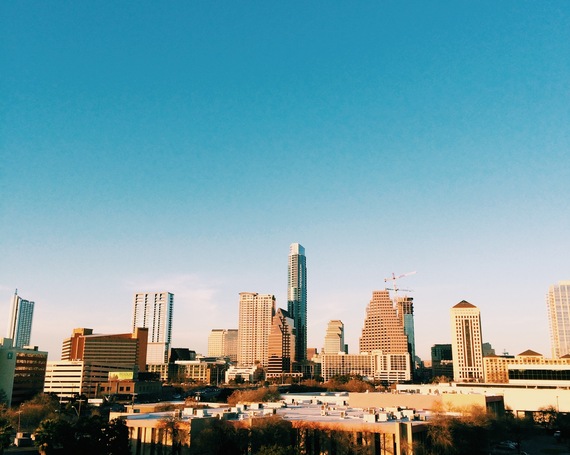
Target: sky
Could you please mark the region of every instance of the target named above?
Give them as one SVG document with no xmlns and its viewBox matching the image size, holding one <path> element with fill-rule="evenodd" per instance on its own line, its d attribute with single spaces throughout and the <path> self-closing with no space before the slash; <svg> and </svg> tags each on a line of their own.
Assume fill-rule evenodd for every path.
<svg viewBox="0 0 570 455">
<path fill-rule="evenodd" d="M 77 327 L 90 327 L 97 333 L 125 333 L 131 330 L 134 292 L 174 292 L 173 345 L 207 353 L 207 337 L 212 328 L 237 328 L 239 292 L 275 294 L 278 307 L 286 308 L 288 245 L 299 242 L 306 248 L 308 275 L 308 345 L 321 349 L 328 320 L 342 319 L 350 352 L 356 352 L 371 291 L 385 288 L 384 278 L 417 271 L 399 280 L 399 287 L 413 290 L 417 355 L 428 360 L 433 343 L 451 343 L 450 308 L 464 299 L 480 308 L 484 340 L 501 353 L 517 354 L 529 348 L 551 356 L 545 296 L 549 286 L 570 277 L 570 4 L 566 1 L 316 2 L 149 2 L 28 1 L 0 3 L 0 330 L 7 330 L 11 299 L 16 287 L 23 298 L 36 301 L 31 343 L 59 360 L 62 341 Z"/>
</svg>

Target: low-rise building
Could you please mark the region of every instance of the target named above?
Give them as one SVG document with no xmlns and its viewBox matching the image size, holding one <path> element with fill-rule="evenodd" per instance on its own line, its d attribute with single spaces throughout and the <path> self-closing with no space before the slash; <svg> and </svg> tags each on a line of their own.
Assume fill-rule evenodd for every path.
<svg viewBox="0 0 570 455">
<path fill-rule="evenodd" d="M 546 358 L 541 354 L 531 350 L 527 350 L 515 356 L 488 356 L 483 358 L 485 383 L 541 385 L 570 386 L 570 354 L 559 358 Z"/>
<path fill-rule="evenodd" d="M 102 364 L 98 364 L 86 361 L 66 361 L 62 360 L 47 362 L 45 376 L 44 393 L 52 393 L 57 395 L 61 399 L 70 399 L 79 395 L 83 395 L 88 398 L 95 398 L 99 396 L 99 384 L 108 381 L 109 373 L 118 371 L 117 366 Z M 133 369 L 124 369 L 121 371 L 133 373 Z"/>
</svg>

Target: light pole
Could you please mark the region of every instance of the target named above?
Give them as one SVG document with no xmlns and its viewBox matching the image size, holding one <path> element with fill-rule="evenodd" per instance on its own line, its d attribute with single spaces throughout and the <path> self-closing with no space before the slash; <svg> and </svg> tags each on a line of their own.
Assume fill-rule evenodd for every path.
<svg viewBox="0 0 570 455">
<path fill-rule="evenodd" d="M 20 433 L 21 423 L 21 415 L 22 411 L 21 409 L 17 411 L 18 415 L 18 433 Z"/>
</svg>

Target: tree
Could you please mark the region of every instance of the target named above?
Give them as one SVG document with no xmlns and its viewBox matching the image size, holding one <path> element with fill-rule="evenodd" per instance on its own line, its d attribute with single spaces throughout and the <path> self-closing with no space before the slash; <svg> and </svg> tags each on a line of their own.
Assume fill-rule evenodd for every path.
<svg viewBox="0 0 570 455">
<path fill-rule="evenodd" d="M 0 415 L 0 455 L 4 452 L 4 448 L 9 447 L 11 443 L 11 439 L 13 428 L 8 420 L 4 417 Z"/>
<path fill-rule="evenodd" d="M 127 426 L 122 419 L 113 419 L 102 429 L 103 446 L 107 455 L 130 455 L 130 450 L 129 431 Z"/>
<path fill-rule="evenodd" d="M 160 420 L 160 427 L 166 431 L 167 439 L 170 435 L 171 447 L 171 454 L 173 455 L 180 454 L 182 449 L 182 445 L 185 444 L 187 445 L 189 440 L 188 431 L 181 427 L 181 419 L 174 417 L 168 417 Z"/>
<path fill-rule="evenodd" d="M 62 419 L 45 419 L 40 424 L 35 433 L 34 442 L 40 452 L 46 455 L 51 455 L 57 448 L 68 448 L 74 443 L 74 432 L 72 426 L 66 421 Z"/>
</svg>

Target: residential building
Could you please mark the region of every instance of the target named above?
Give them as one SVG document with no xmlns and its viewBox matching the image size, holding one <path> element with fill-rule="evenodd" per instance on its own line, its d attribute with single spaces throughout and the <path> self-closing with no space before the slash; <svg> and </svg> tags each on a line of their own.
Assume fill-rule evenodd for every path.
<svg viewBox="0 0 570 455">
<path fill-rule="evenodd" d="M 212 329 L 208 339 L 208 357 L 227 357 L 232 363 L 237 361 L 238 329 Z"/>
<path fill-rule="evenodd" d="M 445 377 L 451 380 L 454 378 L 453 369 L 452 344 L 436 344 L 431 347 L 431 361 L 432 375 L 434 378 L 441 377 Z"/>
<path fill-rule="evenodd" d="M 145 371 L 146 366 L 148 335 L 148 329 L 137 327 L 133 333 L 115 334 L 93 334 L 93 330 L 89 328 L 77 328 L 73 329 L 71 337 L 63 340 L 61 360 L 78 361 L 82 360 L 96 364 L 120 366 L 130 369 L 135 365 L 139 371 Z"/>
<path fill-rule="evenodd" d="M 550 286 L 546 298 L 547 303 L 549 324 L 551 341 L 552 357 L 559 358 L 570 353 L 570 281 L 561 281 L 556 285 Z"/>
<path fill-rule="evenodd" d="M 346 353 L 345 349 L 344 334 L 344 325 L 342 321 L 338 320 L 330 320 L 327 326 L 324 343 L 324 346 L 321 353 L 331 354 Z"/>
<path fill-rule="evenodd" d="M 17 347 L 13 346 L 13 340 L 8 338 L 0 338 L 0 391 L 4 392 L 7 406 L 17 406 L 24 402 L 32 398 L 43 390 L 48 352 L 39 351 L 37 347 Z"/>
<path fill-rule="evenodd" d="M 19 348 L 29 345 L 30 343 L 32 325 L 35 302 L 23 299 L 18 295 L 16 290 L 12 300 L 10 322 L 8 338 L 13 340 L 14 347 Z"/>
<path fill-rule="evenodd" d="M 306 360 L 307 340 L 307 269 L 305 252 L 305 248 L 298 243 L 292 243 L 290 247 L 288 269 L 288 291 L 287 289 L 288 301 L 287 310 L 290 316 L 293 318 L 296 332 L 295 351 L 295 358 L 297 362 L 302 362 Z"/>
<path fill-rule="evenodd" d="M 391 299 L 388 290 L 373 291 L 372 298 L 366 309 L 366 315 L 360 341 L 360 353 L 370 353 L 375 350 L 379 350 L 386 354 L 399 354 L 408 353 L 408 338 L 405 332 L 404 326 L 398 312 Z"/>
<path fill-rule="evenodd" d="M 158 292 L 154 293 L 135 293 L 134 300 L 132 332 L 134 333 L 136 328 L 142 327 L 148 329 L 147 364 L 166 364 L 168 361 L 168 357 L 171 341 L 172 332 L 174 295 L 169 292 Z"/>
<path fill-rule="evenodd" d="M 395 297 L 398 316 L 400 320 L 400 323 L 403 327 L 407 338 L 408 350 L 409 351 L 412 364 L 412 369 L 415 370 L 414 366 L 416 361 L 415 340 L 414 318 L 413 301 L 413 297 L 404 296 L 402 297 Z"/>
<path fill-rule="evenodd" d="M 245 367 L 251 366 L 259 363 L 265 367 L 268 365 L 268 342 L 272 324 L 272 319 L 275 312 L 275 299 L 274 295 L 244 292 L 240 293 L 238 335 L 238 341 L 237 360 L 239 365 Z"/>
<path fill-rule="evenodd" d="M 484 377 L 482 346 L 482 336 L 480 310 L 474 305 L 464 300 L 454 306 L 451 310 L 452 354 L 453 360 L 454 380 L 457 382 L 482 382 Z"/>
<path fill-rule="evenodd" d="M 293 365 L 295 361 L 295 336 L 294 321 L 286 310 L 279 308 L 273 317 L 271 330 L 268 340 L 268 361 L 266 378 L 276 377 L 293 372 Z"/>
</svg>

